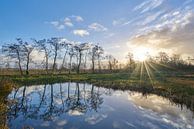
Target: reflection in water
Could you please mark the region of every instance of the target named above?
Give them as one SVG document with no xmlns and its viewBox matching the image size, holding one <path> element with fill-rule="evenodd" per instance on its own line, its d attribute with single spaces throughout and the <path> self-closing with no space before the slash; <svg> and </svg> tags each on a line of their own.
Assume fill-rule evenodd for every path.
<svg viewBox="0 0 194 129">
<path fill-rule="evenodd" d="M 167 128 L 171 129 L 176 128 L 192 128 L 194 125 L 194 121 L 193 117 L 192 112 L 184 107 L 180 107 L 172 103 L 168 100 L 164 98 L 155 95 L 151 95 L 143 96 L 139 92 L 125 91 L 115 91 L 108 89 L 97 87 L 88 84 L 70 83 L 60 83 L 60 84 L 32 86 L 25 86 L 15 90 L 11 93 L 8 97 L 12 103 L 9 107 L 8 120 L 8 124 L 10 128 L 14 128 L 32 127 L 37 129 L 48 128 L 52 129 L 55 128 L 79 128 L 83 129 L 90 128 L 108 128 L 106 129 L 115 128 L 125 129 L 130 128 L 143 128 L 141 129 L 150 128 Z"/>
<path fill-rule="evenodd" d="M 192 127 L 194 124 L 193 115 L 191 111 L 187 110 L 186 111 L 186 107 L 179 108 L 168 100 L 164 98 L 160 97 L 159 97 L 156 95 L 151 95 L 144 97 L 139 93 L 135 93 L 135 94 L 128 96 L 128 100 L 135 104 L 142 114 L 144 114 L 145 119 L 149 118 L 154 120 L 163 122 L 168 123 L 172 125 L 177 128 L 192 128 Z M 159 117 L 161 118 L 156 118 L 157 115 L 161 116 Z M 150 115 L 147 115 L 148 114 Z M 175 118 L 177 119 L 174 119 Z"/>
</svg>

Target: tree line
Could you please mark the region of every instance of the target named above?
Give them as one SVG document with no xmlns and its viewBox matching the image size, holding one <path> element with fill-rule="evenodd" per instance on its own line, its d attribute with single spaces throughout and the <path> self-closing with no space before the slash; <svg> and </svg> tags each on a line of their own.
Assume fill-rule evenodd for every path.
<svg viewBox="0 0 194 129">
<path fill-rule="evenodd" d="M 183 57 L 179 54 L 171 54 L 171 55 L 165 52 L 157 52 L 159 53 L 155 56 L 152 56 L 147 53 L 147 57 L 145 61 L 141 62 L 139 62 L 135 61 L 133 54 L 134 53 L 129 52 L 126 57 L 127 58 L 127 62 L 126 66 L 128 69 L 128 70 L 132 72 L 138 65 L 139 64 L 147 65 L 147 67 L 151 67 L 151 69 L 164 70 L 194 70 L 194 66 L 193 63 L 194 59 L 191 57 L 190 56 L 186 58 L 181 58 Z"/>
<path fill-rule="evenodd" d="M 29 69 L 35 69 L 44 70 L 47 74 L 52 73 L 61 73 L 65 72 L 70 74 L 75 71 L 78 74 L 83 71 L 88 72 L 93 72 L 91 73 L 100 72 L 126 71 L 132 72 L 141 62 L 135 60 L 133 55 L 130 51 L 126 56 L 127 62 L 123 63 L 118 61 L 114 56 L 110 54 L 106 54 L 104 48 L 98 44 L 91 43 L 87 42 L 84 43 L 80 42 L 75 42 L 69 41 L 64 38 L 59 37 L 53 37 L 55 38 L 43 39 L 40 40 L 32 39 L 29 41 L 24 41 L 23 39 L 19 38 L 16 39 L 16 42 L 8 43 L 2 46 L 2 54 L 0 55 L 4 55 L 1 63 L 1 68 L 14 68 L 19 70 L 21 75 L 29 75 Z M 175 54 L 171 56 L 164 52 L 159 52 L 157 56 L 152 56 L 147 53 L 147 58 L 145 62 L 148 63 L 162 66 L 166 68 L 167 67 L 182 69 L 193 69 L 192 58 L 188 56 L 188 59 L 184 60 L 181 57 L 181 55 Z M 41 58 L 38 61 L 37 58 Z M 33 65 L 37 68 L 31 66 Z M 32 53 L 36 52 L 36 54 Z"/>
<path fill-rule="evenodd" d="M 2 46 L 2 54 L 4 55 L 3 62 L 3 66 L 8 68 L 12 65 L 15 64 L 14 68 L 18 68 L 20 72 L 21 75 L 25 75 L 23 74 L 29 75 L 29 69 L 32 68 L 30 65 L 34 64 L 38 64 L 36 58 L 41 56 L 42 55 L 44 56 L 43 57 L 39 63 L 40 65 L 38 69 L 44 69 L 48 75 L 49 72 L 56 73 L 57 70 L 60 73 L 64 71 L 68 71 L 69 75 L 72 71 L 72 70 L 79 74 L 81 70 L 85 70 L 90 69 L 94 73 L 97 68 L 100 72 L 102 68 L 102 60 L 103 62 L 107 61 L 109 69 L 112 70 L 118 61 L 112 55 L 108 54 L 105 55 L 105 52 L 103 48 L 99 44 L 75 42 L 69 41 L 63 38 L 59 38 L 53 37 L 55 38 L 37 40 L 35 39 L 31 39 L 31 42 L 22 40 L 24 39 L 18 38 L 17 37 L 16 42 L 12 43 L 8 43 Z M 34 52 L 38 53 L 37 57 L 34 57 L 33 52 Z"/>
</svg>

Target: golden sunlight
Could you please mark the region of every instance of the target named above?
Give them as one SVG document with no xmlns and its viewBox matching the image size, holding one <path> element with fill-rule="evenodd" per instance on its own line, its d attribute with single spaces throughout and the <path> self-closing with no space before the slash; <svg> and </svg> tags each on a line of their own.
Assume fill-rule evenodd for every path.
<svg viewBox="0 0 194 129">
<path fill-rule="evenodd" d="M 149 54 L 153 53 L 153 50 L 151 48 L 143 47 L 137 47 L 133 49 L 134 58 L 135 60 L 143 62 L 143 61 L 147 60 Z"/>
</svg>

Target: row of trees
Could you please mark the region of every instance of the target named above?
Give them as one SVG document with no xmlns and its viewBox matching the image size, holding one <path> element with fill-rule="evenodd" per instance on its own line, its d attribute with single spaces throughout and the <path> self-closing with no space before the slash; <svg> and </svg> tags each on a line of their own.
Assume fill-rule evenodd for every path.
<svg viewBox="0 0 194 129">
<path fill-rule="evenodd" d="M 10 67 L 11 63 L 15 63 L 19 69 L 19 70 L 22 76 L 24 74 L 22 69 L 25 69 L 25 72 L 27 76 L 29 73 L 30 64 L 34 63 L 35 65 L 39 61 L 36 59 L 42 57 L 43 55 L 43 58 L 39 60 L 40 68 L 42 67 L 48 74 L 51 69 L 53 74 L 57 69 L 60 73 L 64 70 L 68 71 L 70 75 L 72 69 L 77 71 L 75 72 L 80 73 L 80 69 L 85 69 L 85 70 L 90 68 L 94 74 L 96 67 L 100 71 L 102 66 L 101 65 L 102 61 L 104 61 L 108 62 L 108 67 L 110 70 L 114 69 L 116 65 L 119 62 L 111 55 L 105 55 L 104 49 L 98 44 L 86 43 L 82 43 L 72 42 L 67 40 L 63 38 L 56 38 L 44 39 L 40 40 L 32 39 L 30 42 L 24 41 L 20 38 L 16 38 L 16 43 L 10 43 L 3 46 L 2 47 L 3 56 L 9 58 L 6 62 L 4 57 L 4 60 L 6 64 L 7 62 L 7 67 Z M 88 67 L 88 64 L 90 64 L 90 67 Z M 37 54 L 32 54 L 36 52 Z"/>
<path fill-rule="evenodd" d="M 188 59 L 183 59 L 181 55 L 179 54 L 175 54 L 169 55 L 168 53 L 164 52 L 160 52 L 156 55 L 158 56 L 153 56 L 149 55 L 149 53 L 148 52 L 147 57 L 145 61 L 144 62 L 148 64 L 158 66 L 160 68 L 165 69 L 163 68 L 172 69 L 178 69 L 182 70 L 189 69 L 189 70 L 194 69 L 194 67 L 193 63 L 194 59 L 190 57 L 186 58 Z M 126 57 L 127 59 L 127 65 L 126 67 L 130 70 L 128 71 L 133 71 L 135 68 L 139 63 L 140 62 L 135 61 L 133 54 L 129 52 Z"/>
<path fill-rule="evenodd" d="M 47 73 L 53 73 L 60 72 L 58 73 L 67 72 L 70 74 L 73 71 L 80 73 L 80 70 L 96 72 L 109 71 L 127 70 L 131 72 L 138 66 L 139 62 L 134 59 L 133 53 L 129 52 L 127 56 L 126 55 L 127 60 L 126 64 L 117 62 L 119 61 L 111 55 L 106 53 L 103 48 L 99 44 L 75 42 L 69 41 L 63 38 L 58 38 L 54 37 L 56 38 L 44 39 L 40 40 L 32 39 L 28 42 L 21 39 L 22 38 L 17 38 L 15 43 L 6 44 L 2 46 L 2 55 L 4 55 L 1 62 L 3 67 L 10 68 L 15 68 L 19 69 L 21 75 L 23 75 L 25 70 L 25 74 L 28 75 L 29 73 L 29 69 L 42 69 Z M 159 52 L 157 56 L 150 56 L 148 53 L 146 62 L 148 63 L 157 64 L 161 66 L 177 68 L 182 69 L 192 69 L 193 67 L 192 63 L 193 59 L 189 57 L 187 60 L 183 60 L 180 55 L 176 54 L 170 56 L 164 52 Z"/>
</svg>

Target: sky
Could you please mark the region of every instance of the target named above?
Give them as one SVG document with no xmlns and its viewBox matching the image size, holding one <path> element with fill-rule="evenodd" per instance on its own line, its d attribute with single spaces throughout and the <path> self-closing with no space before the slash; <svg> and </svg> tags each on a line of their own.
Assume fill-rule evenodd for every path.
<svg viewBox="0 0 194 129">
<path fill-rule="evenodd" d="M 129 51 L 133 52 L 145 50 L 154 56 L 157 51 L 164 51 L 171 54 L 174 53 L 178 53 L 187 56 L 194 56 L 194 0 L 0 0 L 0 46 L 6 43 L 15 41 L 15 38 L 20 37 L 26 40 L 33 38 L 40 39 L 54 37 L 63 37 L 71 41 L 89 42 L 98 43 L 105 48 L 105 50 L 113 55 L 118 59 L 123 60 Z"/>
</svg>

